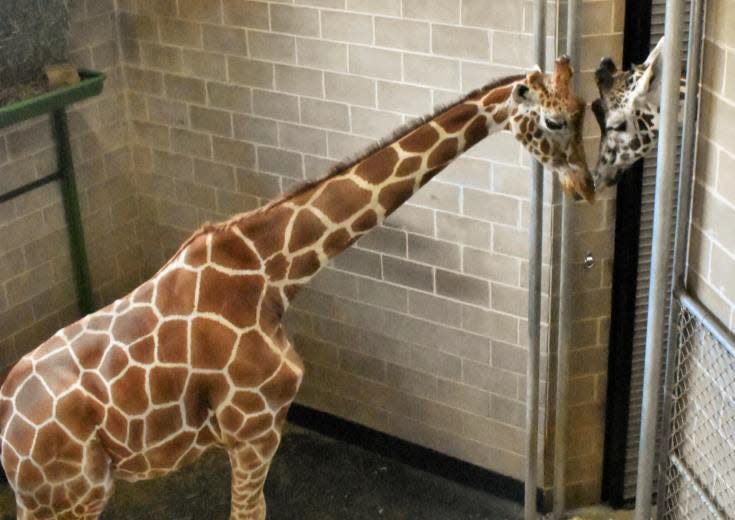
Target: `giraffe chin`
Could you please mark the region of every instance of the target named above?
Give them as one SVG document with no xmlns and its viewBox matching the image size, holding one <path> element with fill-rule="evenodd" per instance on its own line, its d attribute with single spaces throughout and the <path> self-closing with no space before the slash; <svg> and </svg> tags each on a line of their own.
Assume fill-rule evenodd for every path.
<svg viewBox="0 0 735 520">
<path fill-rule="evenodd" d="M 585 200 L 590 204 L 594 204 L 595 200 L 595 183 L 591 174 L 587 171 L 570 167 L 568 171 L 561 171 L 557 172 L 563 191 L 574 198 L 574 200 Z"/>
</svg>

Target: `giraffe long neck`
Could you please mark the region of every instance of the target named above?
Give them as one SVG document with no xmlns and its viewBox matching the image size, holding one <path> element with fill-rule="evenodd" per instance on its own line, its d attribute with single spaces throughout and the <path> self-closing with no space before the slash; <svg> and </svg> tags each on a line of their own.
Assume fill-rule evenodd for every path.
<svg viewBox="0 0 735 520">
<path fill-rule="evenodd" d="M 521 78 L 515 77 L 496 87 L 469 97 L 443 111 L 425 123 L 352 165 L 291 196 L 275 202 L 254 217 L 245 216 L 237 225 L 245 237 L 265 234 L 258 249 L 262 261 L 267 265 L 278 264 L 277 277 L 271 276 L 271 284 L 283 292 L 286 302 L 332 258 L 347 248 L 368 231 L 378 225 L 432 178 L 461 154 L 490 134 L 503 129 L 511 115 L 510 96 L 514 83 Z"/>
</svg>

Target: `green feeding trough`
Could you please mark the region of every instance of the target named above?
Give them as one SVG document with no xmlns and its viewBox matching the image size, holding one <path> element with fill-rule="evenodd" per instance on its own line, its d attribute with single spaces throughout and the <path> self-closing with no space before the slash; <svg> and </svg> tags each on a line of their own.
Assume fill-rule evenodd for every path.
<svg viewBox="0 0 735 520">
<path fill-rule="evenodd" d="M 76 102 L 98 95 L 102 92 L 105 75 L 99 72 L 82 69 L 79 73 L 81 81 L 75 85 L 59 88 L 0 108 L 0 129 L 25 120 L 61 109 Z"/>
<path fill-rule="evenodd" d="M 70 241 L 71 253 L 80 312 L 84 315 L 90 313 L 94 308 L 91 287 L 91 283 L 74 172 L 73 160 L 67 120 L 66 107 L 72 104 L 97 95 L 102 92 L 105 77 L 103 73 L 87 70 L 79 70 L 80 79 L 79 83 L 42 93 L 0 108 L 0 129 L 29 119 L 47 114 L 51 116 L 57 150 L 58 171 L 0 195 L 0 204 L 4 203 L 51 182 L 59 181 Z"/>
</svg>

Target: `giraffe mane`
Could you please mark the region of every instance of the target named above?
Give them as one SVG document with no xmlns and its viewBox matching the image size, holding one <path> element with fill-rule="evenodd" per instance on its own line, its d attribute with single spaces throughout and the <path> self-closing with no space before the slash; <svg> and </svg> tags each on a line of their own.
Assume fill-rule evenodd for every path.
<svg viewBox="0 0 735 520">
<path fill-rule="evenodd" d="M 497 88 L 508 85 L 526 78 L 526 74 L 518 74 L 504 77 L 476 89 L 452 102 L 439 105 L 430 113 L 416 118 L 396 129 L 387 136 L 370 145 L 362 151 L 357 153 L 351 157 L 332 166 L 323 177 L 311 181 L 307 181 L 297 186 L 266 206 L 268 208 L 281 204 L 301 194 L 351 168 L 379 150 L 399 140 L 453 106 L 457 105 L 475 97 L 483 95 Z"/>
</svg>

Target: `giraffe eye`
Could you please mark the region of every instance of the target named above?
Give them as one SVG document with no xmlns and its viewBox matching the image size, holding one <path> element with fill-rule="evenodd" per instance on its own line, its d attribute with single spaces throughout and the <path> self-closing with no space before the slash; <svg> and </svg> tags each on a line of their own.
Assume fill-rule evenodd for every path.
<svg viewBox="0 0 735 520">
<path fill-rule="evenodd" d="M 625 132 L 627 129 L 627 122 L 624 121 L 616 126 L 607 128 L 608 131 L 612 131 Z"/>
<path fill-rule="evenodd" d="M 562 121 L 558 121 L 545 117 L 544 120 L 546 127 L 550 130 L 560 130 L 565 127 L 565 123 Z"/>
</svg>

